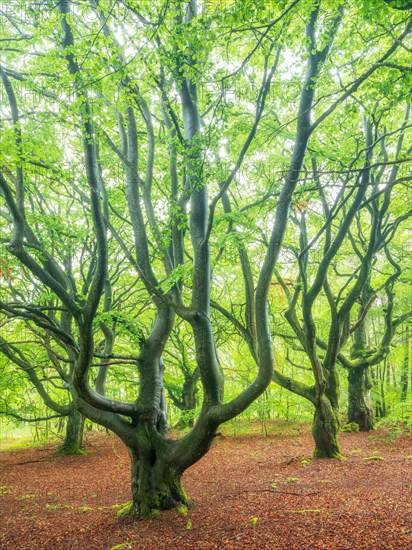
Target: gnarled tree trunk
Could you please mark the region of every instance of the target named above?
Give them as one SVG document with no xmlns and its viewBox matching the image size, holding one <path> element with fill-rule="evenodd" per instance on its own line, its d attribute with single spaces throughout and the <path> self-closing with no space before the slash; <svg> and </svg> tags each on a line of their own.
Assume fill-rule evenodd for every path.
<svg viewBox="0 0 412 550">
<path fill-rule="evenodd" d="M 329 369 L 324 371 L 327 376 L 325 392 L 318 394 L 315 404 L 315 412 L 312 427 L 312 432 L 315 443 L 314 458 L 342 458 L 337 436 L 339 428 L 339 375 L 335 365 Z"/>
<path fill-rule="evenodd" d="M 324 395 L 318 402 L 315 408 L 315 412 L 312 427 L 312 432 L 315 444 L 314 458 L 341 458 L 340 450 L 337 437 L 339 426 L 339 421 L 338 412 L 331 404 L 329 400 Z"/>
<path fill-rule="evenodd" d="M 188 504 L 188 500 L 180 481 L 182 471 L 175 467 L 168 460 L 168 454 L 165 448 L 157 448 L 149 443 L 149 437 L 147 442 L 147 447 L 144 452 L 140 451 L 140 455 L 137 448 L 128 448 L 131 460 L 131 472 L 132 504 L 129 510 L 130 513 L 137 514 L 141 517 L 147 516 L 157 510 L 163 510 L 175 508 L 180 505 L 185 506 Z"/>
</svg>

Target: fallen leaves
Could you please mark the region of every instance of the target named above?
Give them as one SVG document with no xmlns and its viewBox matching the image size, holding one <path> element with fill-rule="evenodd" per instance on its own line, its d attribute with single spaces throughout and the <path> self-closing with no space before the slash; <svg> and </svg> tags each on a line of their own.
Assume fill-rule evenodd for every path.
<svg viewBox="0 0 412 550">
<path fill-rule="evenodd" d="M 410 470 L 411 439 L 405 438 L 386 444 L 384 440 L 373 441 L 364 433 L 342 435 L 341 442 L 347 461 L 309 459 L 314 444 L 307 430 L 297 436 L 279 435 L 269 437 L 247 436 L 222 438 L 201 461 L 184 474 L 183 485 L 196 506 L 185 514 L 174 511 L 165 512 L 155 519 L 139 521 L 130 517 L 116 519 L 116 513 L 130 498 L 129 475 L 129 461 L 126 450 L 114 436 L 93 435 L 88 454 L 80 457 L 52 457 L 42 464 L 30 462 L 36 456 L 33 449 L 1 453 L 0 503 L 2 511 L 0 526 L 0 547 L 30 550 L 34 548 L 72 550 L 88 548 L 102 550 L 221 549 L 324 549 L 355 550 L 406 549 L 412 547 L 411 495 L 412 477 Z M 16 464 L 27 460 L 25 466 Z"/>
</svg>

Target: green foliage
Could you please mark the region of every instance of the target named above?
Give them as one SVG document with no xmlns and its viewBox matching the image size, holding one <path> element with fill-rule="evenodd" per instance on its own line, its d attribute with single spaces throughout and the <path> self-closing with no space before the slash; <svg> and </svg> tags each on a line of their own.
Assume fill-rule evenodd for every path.
<svg viewBox="0 0 412 550">
<path fill-rule="evenodd" d="M 404 433 L 408 433 L 412 431 L 412 405 L 410 400 L 405 402 L 398 402 L 393 404 L 391 412 L 385 417 L 380 419 L 377 423 L 377 427 L 387 430 L 391 437 L 396 438 Z"/>
<path fill-rule="evenodd" d="M 177 266 L 169 275 L 159 286 L 160 289 L 165 293 L 166 293 L 175 285 L 181 282 L 187 286 L 190 286 L 191 282 L 192 274 L 193 269 L 191 263 L 185 263 Z"/>
<path fill-rule="evenodd" d="M 130 341 L 131 345 L 139 347 L 145 341 L 144 326 L 139 320 L 123 312 L 118 312 L 111 311 L 99 313 L 94 320 L 94 327 L 97 329 L 101 324 L 111 329 L 116 329 L 117 334 L 120 336 L 126 336 Z"/>
<path fill-rule="evenodd" d="M 160 400 L 166 387 L 169 425 L 190 424 L 216 404 L 223 410 L 234 398 L 236 411 L 246 407 L 246 396 L 262 394 L 225 428 L 234 435 L 249 430 L 264 434 L 295 433 L 313 417 L 313 403 L 330 406 L 330 417 L 318 423 L 336 433 L 340 408 L 346 408 L 347 375 L 336 362 L 369 362 L 375 384 L 371 392 L 387 422 L 401 422 L 396 429 L 410 428 L 411 416 L 400 408 L 399 375 L 409 344 L 406 336 L 394 342 L 406 321 L 390 327 L 387 322 L 407 316 L 410 245 L 408 194 L 411 132 L 408 105 L 411 93 L 410 36 L 405 30 L 407 1 L 359 0 L 345 5 L 340 25 L 335 25 L 342 1 L 268 2 L 264 0 L 210 0 L 200 3 L 199 15 L 184 18 L 182 2 L 101 2 L 71 2 L 63 21 L 59 11 L 65 3 L 47 3 L 48 9 L 21 2 L 2 19 L 2 44 L 13 44 L 18 31 L 18 47 L 4 47 L 2 63 L 1 134 L 0 242 L 6 243 L 0 259 L 1 308 L 0 411 L 43 417 L 74 402 L 80 392 L 106 369 L 106 401 L 98 420 L 132 431 L 139 422 L 135 413 L 140 404 L 152 421 L 159 413 Z M 359 289 L 365 265 L 370 267 L 367 284 L 376 296 L 365 321 L 365 344 L 355 349 L 353 324 L 362 306 Z M 263 388 L 263 366 L 267 363 L 269 383 L 272 354 L 279 384 Z M 52 437 L 56 424 L 47 422 L 32 427 L 35 437 Z M 263 295 L 268 311 L 255 312 L 267 264 L 268 285 Z M 113 399 L 137 404 L 126 421 Z M 285 180 L 291 190 L 297 177 L 296 190 L 285 198 L 281 188 Z M 63 48 L 61 25 L 72 27 Z M 310 62 L 313 79 L 302 86 Z M 207 330 L 199 337 L 199 319 L 207 323 Z M 260 363 L 260 349 L 267 349 L 268 361 Z M 20 426 L 20 420 L 9 418 L 7 426 Z M 275 273 L 268 251 L 278 259 Z M 267 323 L 270 336 L 261 343 Z M 342 431 L 357 431 L 352 422 Z"/>
</svg>

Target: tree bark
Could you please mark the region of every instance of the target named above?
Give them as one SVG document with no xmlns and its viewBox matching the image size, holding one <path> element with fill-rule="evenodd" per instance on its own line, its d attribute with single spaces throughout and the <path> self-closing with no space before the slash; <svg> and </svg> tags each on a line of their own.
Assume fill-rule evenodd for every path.
<svg viewBox="0 0 412 550">
<path fill-rule="evenodd" d="M 156 514 L 156 511 L 171 509 L 181 506 L 187 506 L 188 500 L 180 481 L 182 473 L 168 461 L 168 454 L 166 450 L 150 443 L 150 438 L 146 438 L 146 446 L 142 452 L 144 445 L 140 445 L 140 455 L 137 448 L 128 447 L 131 461 L 131 476 L 132 502 L 124 511 L 128 514 L 133 515 L 138 514 L 141 518 Z"/>
<path fill-rule="evenodd" d="M 181 416 L 176 425 L 176 429 L 182 429 L 188 427 L 193 427 L 194 423 L 194 414 L 197 404 L 197 383 L 199 379 L 198 369 L 196 369 L 192 372 L 188 371 L 183 372 L 184 379 L 184 383 L 183 381 L 181 396 L 176 396 L 171 389 L 167 390 L 174 404 L 181 412 Z"/>
<path fill-rule="evenodd" d="M 83 437 L 85 416 L 76 409 L 73 406 L 71 414 L 67 418 L 65 437 L 63 444 L 59 448 L 57 452 L 58 454 L 67 455 L 83 454 L 82 448 L 83 444 Z"/>
<path fill-rule="evenodd" d="M 402 368 L 400 386 L 401 384 L 401 394 L 400 401 L 404 403 L 407 399 L 408 388 L 409 374 L 409 358 L 410 354 L 409 349 L 409 328 L 407 325 L 405 329 L 404 347 L 405 351 L 404 352 L 404 358 Z"/>
<path fill-rule="evenodd" d="M 338 442 L 337 435 L 339 427 L 339 412 L 337 408 L 333 406 L 331 402 L 326 396 L 320 397 L 315 406 L 315 413 L 312 428 L 312 432 L 315 444 L 314 458 L 342 458 Z"/>
<path fill-rule="evenodd" d="M 350 369 L 348 373 L 348 421 L 358 423 L 360 431 L 370 431 L 374 426 L 374 418 L 371 395 L 371 389 L 373 385 L 367 364 L 365 367 Z"/>
</svg>

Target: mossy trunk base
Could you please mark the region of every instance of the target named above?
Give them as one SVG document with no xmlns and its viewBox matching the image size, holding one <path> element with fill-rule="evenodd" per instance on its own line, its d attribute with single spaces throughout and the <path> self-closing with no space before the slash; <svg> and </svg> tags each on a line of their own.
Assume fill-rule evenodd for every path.
<svg viewBox="0 0 412 550">
<path fill-rule="evenodd" d="M 166 463 L 165 459 L 158 457 L 150 464 L 143 460 L 139 460 L 136 453 L 129 450 L 131 457 L 132 466 L 131 470 L 132 492 L 133 501 L 125 508 L 124 513 L 119 512 L 119 516 L 128 515 L 136 515 L 142 518 L 156 516 L 163 510 L 177 509 L 179 511 L 186 510 L 190 504 L 180 481 L 181 473 Z"/>
</svg>

